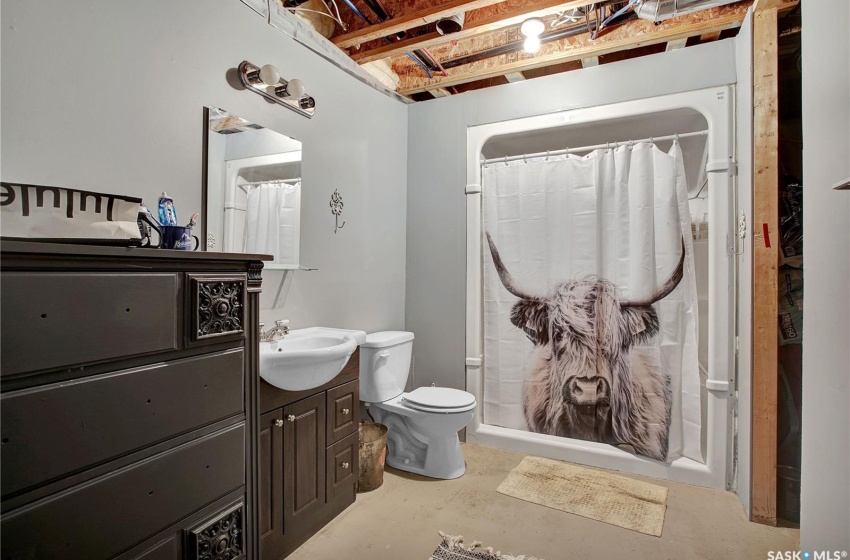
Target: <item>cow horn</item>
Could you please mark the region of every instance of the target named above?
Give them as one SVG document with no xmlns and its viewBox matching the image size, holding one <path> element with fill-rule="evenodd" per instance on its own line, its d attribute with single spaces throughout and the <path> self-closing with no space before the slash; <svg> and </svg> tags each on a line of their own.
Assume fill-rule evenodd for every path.
<svg viewBox="0 0 850 560">
<path fill-rule="evenodd" d="M 620 301 L 620 307 L 636 307 L 649 306 L 666 297 L 675 289 L 683 278 L 684 270 L 684 263 L 686 254 L 685 249 L 685 241 L 682 237 L 682 252 L 677 267 L 669 279 L 660 287 L 655 291 L 651 297 L 645 300 L 637 301 Z"/>
<path fill-rule="evenodd" d="M 503 263 L 494 242 L 490 236 L 489 232 L 485 232 L 494 264 L 502 284 L 508 292 L 522 299 L 528 299 L 533 300 L 540 299 L 539 297 L 526 292 L 517 285 Z"/>
</svg>

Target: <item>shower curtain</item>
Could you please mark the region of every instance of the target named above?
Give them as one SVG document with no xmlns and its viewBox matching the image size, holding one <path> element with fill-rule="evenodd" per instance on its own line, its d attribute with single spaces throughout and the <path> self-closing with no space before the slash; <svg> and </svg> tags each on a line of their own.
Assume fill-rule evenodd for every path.
<svg viewBox="0 0 850 560">
<path fill-rule="evenodd" d="M 296 265 L 296 239 L 298 232 L 298 196 L 300 192 L 300 182 L 293 184 L 282 182 L 272 182 L 252 187 L 247 193 L 245 228 L 243 239 L 243 251 L 249 253 L 274 255 L 274 263 Z"/>
<path fill-rule="evenodd" d="M 484 362 L 483 423 L 608 443 L 645 456 L 668 462 L 682 455 L 702 462 L 697 306 L 685 172 L 679 143 L 675 141 L 667 154 L 649 142 L 594 151 L 585 156 L 574 155 L 489 163 L 482 170 L 483 228 L 493 241 L 492 249 L 484 236 Z M 680 281 L 675 274 L 683 249 L 685 254 Z M 498 253 L 505 277 L 500 278 L 494 257 Z"/>
</svg>

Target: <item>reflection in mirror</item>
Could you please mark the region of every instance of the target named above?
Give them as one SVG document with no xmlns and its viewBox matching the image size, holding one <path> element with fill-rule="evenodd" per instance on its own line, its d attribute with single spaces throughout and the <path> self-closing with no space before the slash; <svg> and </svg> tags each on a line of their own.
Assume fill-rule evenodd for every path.
<svg viewBox="0 0 850 560">
<path fill-rule="evenodd" d="M 206 250 L 273 255 L 275 261 L 265 264 L 267 268 L 299 268 L 301 176 L 301 143 L 295 140 L 217 108 L 207 108 L 206 183 L 205 223 L 207 236 Z"/>
</svg>

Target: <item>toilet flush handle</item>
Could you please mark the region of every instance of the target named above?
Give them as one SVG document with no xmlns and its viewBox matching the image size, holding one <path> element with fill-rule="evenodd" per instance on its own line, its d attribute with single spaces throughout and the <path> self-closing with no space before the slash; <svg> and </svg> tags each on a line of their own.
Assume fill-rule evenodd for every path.
<svg viewBox="0 0 850 560">
<path fill-rule="evenodd" d="M 388 350 L 387 350 L 380 352 L 378 355 L 379 358 L 388 358 L 390 355 L 390 351 Z"/>
</svg>

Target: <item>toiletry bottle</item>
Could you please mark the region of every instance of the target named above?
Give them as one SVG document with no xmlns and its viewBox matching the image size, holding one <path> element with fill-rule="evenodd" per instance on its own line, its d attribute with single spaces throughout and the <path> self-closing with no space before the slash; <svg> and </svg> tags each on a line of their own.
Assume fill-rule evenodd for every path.
<svg viewBox="0 0 850 560">
<path fill-rule="evenodd" d="M 163 192 L 158 201 L 158 211 L 160 223 L 165 226 L 177 226 L 177 217 L 173 199 Z"/>
</svg>

